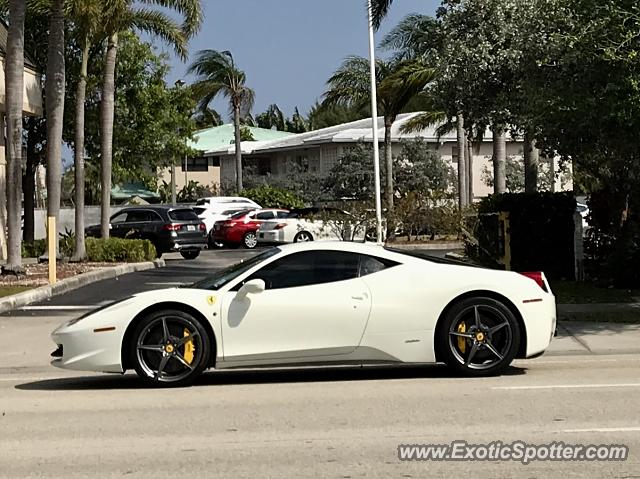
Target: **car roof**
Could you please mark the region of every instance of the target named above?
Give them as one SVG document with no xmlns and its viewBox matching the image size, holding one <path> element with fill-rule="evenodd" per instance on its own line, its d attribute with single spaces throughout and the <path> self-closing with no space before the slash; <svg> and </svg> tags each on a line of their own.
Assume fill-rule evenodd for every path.
<svg viewBox="0 0 640 479">
<path fill-rule="evenodd" d="M 129 205 L 121 208 L 117 213 L 130 210 L 147 210 L 164 211 L 186 209 L 192 209 L 192 206 L 188 205 L 175 205 L 177 206 L 163 204 L 161 205 L 143 205 L 139 206 Z"/>
</svg>

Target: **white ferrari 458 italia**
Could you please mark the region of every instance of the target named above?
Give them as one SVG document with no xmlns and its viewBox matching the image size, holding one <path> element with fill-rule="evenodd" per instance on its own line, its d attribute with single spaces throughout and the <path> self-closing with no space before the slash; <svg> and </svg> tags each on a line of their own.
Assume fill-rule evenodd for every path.
<svg viewBox="0 0 640 479">
<path fill-rule="evenodd" d="M 495 375 L 503 371 L 516 358 L 528 358 L 542 355 L 554 334 L 556 318 L 555 300 L 543 273 L 516 273 L 473 267 L 368 244 L 341 242 L 291 244 L 271 249 L 187 286 L 146 292 L 122 299 L 63 324 L 51 334 L 57 348 L 52 365 L 74 370 L 122 373 L 131 368 L 150 385 L 173 386 L 189 384 L 206 369 L 333 364 L 428 363 L 443 362 L 460 373 L 471 376 Z"/>
</svg>

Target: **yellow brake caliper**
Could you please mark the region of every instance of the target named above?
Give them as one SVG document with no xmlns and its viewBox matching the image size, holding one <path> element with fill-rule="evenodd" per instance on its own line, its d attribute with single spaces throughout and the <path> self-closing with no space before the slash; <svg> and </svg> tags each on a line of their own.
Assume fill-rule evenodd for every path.
<svg viewBox="0 0 640 479">
<path fill-rule="evenodd" d="M 185 361 L 189 364 L 193 363 L 195 348 L 195 346 L 192 339 L 184 343 L 184 353 L 183 353 Z M 189 330 L 185 328 L 184 331 L 184 337 L 188 337 L 190 334 Z"/>
<path fill-rule="evenodd" d="M 459 351 L 464 354 L 466 351 L 466 338 L 462 337 L 458 337 L 457 339 Z M 465 333 L 466 331 L 466 326 L 464 322 L 463 322 L 459 324 L 457 328 L 457 332 L 461 333 Z"/>
</svg>

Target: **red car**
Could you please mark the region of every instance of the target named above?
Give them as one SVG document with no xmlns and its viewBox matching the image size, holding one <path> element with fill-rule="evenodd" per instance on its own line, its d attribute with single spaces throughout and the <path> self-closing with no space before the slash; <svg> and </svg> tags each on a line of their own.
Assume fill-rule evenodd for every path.
<svg viewBox="0 0 640 479">
<path fill-rule="evenodd" d="M 256 210 L 247 210 L 241 211 L 233 215 L 228 219 L 215 222 L 210 234 L 212 242 L 232 247 L 236 247 L 242 245 L 246 248 L 251 249 L 257 247 L 257 237 L 256 233 L 259 227 L 262 222 L 282 218 L 286 218 L 288 214 L 288 210 L 280 209 L 258 209 Z"/>
</svg>

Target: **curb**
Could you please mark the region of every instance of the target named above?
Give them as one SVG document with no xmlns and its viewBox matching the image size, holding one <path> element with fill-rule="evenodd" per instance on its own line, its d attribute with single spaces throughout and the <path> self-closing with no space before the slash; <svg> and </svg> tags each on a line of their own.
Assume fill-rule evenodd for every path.
<svg viewBox="0 0 640 479">
<path fill-rule="evenodd" d="M 395 243 L 387 243 L 387 246 L 394 248 L 400 249 L 413 250 L 445 250 L 449 249 L 454 250 L 460 250 L 464 249 L 464 244 L 461 242 L 449 242 L 445 243 L 403 243 L 399 244 Z"/>
<path fill-rule="evenodd" d="M 39 301 L 77 289 L 90 283 L 117 277 L 129 273 L 151 269 L 164 267 L 166 262 L 162 259 L 158 259 L 151 262 L 134 263 L 101 269 L 77 275 L 71 278 L 67 278 L 60 281 L 53 285 L 46 285 L 0 299 L 0 314 Z"/>
</svg>

